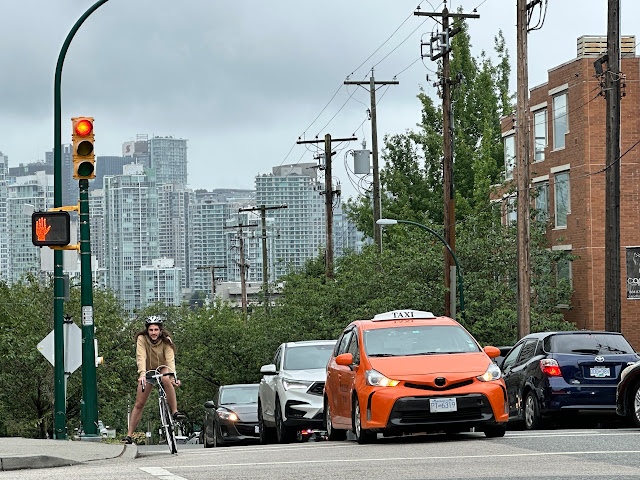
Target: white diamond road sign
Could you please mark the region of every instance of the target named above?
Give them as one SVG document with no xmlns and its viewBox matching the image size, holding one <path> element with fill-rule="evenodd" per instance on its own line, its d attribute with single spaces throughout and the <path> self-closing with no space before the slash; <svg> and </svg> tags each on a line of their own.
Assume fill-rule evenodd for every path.
<svg viewBox="0 0 640 480">
<path fill-rule="evenodd" d="M 65 373 L 72 373 L 82 365 L 82 330 L 74 323 L 64 323 L 64 369 Z M 55 366 L 54 331 L 51 331 L 36 347 L 50 363 Z"/>
</svg>

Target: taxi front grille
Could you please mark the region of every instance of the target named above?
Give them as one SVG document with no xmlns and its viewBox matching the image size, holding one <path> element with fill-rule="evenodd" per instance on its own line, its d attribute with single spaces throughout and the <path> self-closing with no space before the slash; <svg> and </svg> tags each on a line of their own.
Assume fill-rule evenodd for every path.
<svg viewBox="0 0 640 480">
<path fill-rule="evenodd" d="M 406 387 L 424 390 L 433 391 L 445 391 L 454 389 L 462 387 L 468 385 L 473 384 L 473 379 L 469 379 L 463 381 L 447 385 L 440 387 L 431 385 L 410 383 L 405 383 Z"/>
<path fill-rule="evenodd" d="M 398 399 L 395 403 L 389 417 L 389 426 L 399 427 L 413 425 L 433 425 L 449 423 L 480 422 L 493 420 L 493 412 L 487 397 L 481 394 L 455 395 L 457 407 L 455 412 L 440 412 L 434 413 L 430 411 L 430 398 L 436 397 L 406 397 Z"/>
</svg>

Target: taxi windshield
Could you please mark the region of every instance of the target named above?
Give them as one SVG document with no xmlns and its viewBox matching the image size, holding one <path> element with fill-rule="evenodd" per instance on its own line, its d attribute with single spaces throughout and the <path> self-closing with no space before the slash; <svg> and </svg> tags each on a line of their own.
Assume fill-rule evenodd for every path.
<svg viewBox="0 0 640 480">
<path fill-rule="evenodd" d="M 478 345 L 466 330 L 456 325 L 421 325 L 417 326 L 409 326 L 371 329 L 363 331 L 364 345 L 366 354 L 371 357 L 399 356 L 447 354 L 477 352 L 481 351 Z"/>
</svg>

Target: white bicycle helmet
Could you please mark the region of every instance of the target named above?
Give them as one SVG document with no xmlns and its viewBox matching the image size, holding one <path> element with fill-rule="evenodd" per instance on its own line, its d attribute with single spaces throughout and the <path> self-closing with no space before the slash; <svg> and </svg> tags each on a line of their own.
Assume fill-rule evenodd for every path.
<svg viewBox="0 0 640 480">
<path fill-rule="evenodd" d="M 154 315 L 152 316 L 148 316 L 145 320 L 145 325 L 147 329 L 148 329 L 150 325 L 158 325 L 162 330 L 163 325 L 163 321 L 162 317 Z"/>
</svg>

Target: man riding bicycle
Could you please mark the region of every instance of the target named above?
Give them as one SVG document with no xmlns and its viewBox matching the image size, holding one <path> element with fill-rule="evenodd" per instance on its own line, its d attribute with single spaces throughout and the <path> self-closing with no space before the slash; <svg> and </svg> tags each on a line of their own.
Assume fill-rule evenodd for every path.
<svg viewBox="0 0 640 480">
<path fill-rule="evenodd" d="M 175 373 L 175 355 L 176 349 L 168 331 L 163 328 L 162 318 L 158 316 L 148 316 L 145 321 L 145 329 L 136 334 L 136 360 L 139 377 L 135 404 L 131 413 L 128 432 L 123 442 L 129 444 L 133 443 L 132 436 L 141 418 L 143 409 L 151 392 L 152 388 L 145 388 L 147 381 L 146 374 L 147 370 L 154 370 L 161 366 L 160 373 Z M 168 403 L 174 420 L 181 420 L 186 417 L 177 410 L 177 404 L 174 386 L 180 386 L 180 381 L 173 376 L 163 376 L 162 380 Z"/>
</svg>

